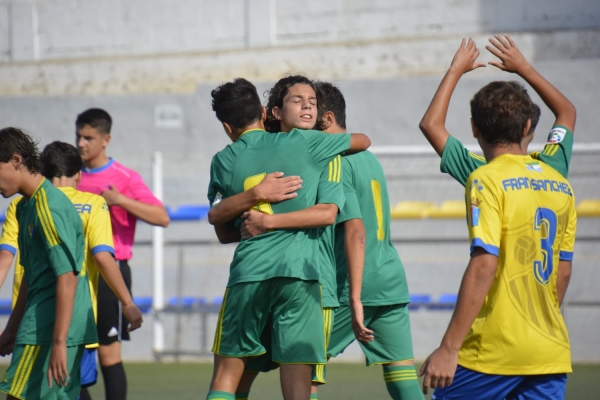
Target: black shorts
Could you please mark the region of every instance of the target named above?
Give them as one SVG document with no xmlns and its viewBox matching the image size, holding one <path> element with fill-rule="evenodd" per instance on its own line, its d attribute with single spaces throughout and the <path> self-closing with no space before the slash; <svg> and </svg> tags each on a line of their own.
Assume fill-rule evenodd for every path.
<svg viewBox="0 0 600 400">
<path fill-rule="evenodd" d="M 129 324 L 122 312 L 122 306 L 120 302 L 101 275 L 100 274 L 98 285 L 98 318 L 97 325 L 99 341 L 99 345 L 109 345 L 117 341 L 124 340 L 130 340 L 129 332 L 126 330 Z M 129 266 L 127 260 L 117 260 L 124 281 L 131 294 L 131 271 Z"/>
</svg>

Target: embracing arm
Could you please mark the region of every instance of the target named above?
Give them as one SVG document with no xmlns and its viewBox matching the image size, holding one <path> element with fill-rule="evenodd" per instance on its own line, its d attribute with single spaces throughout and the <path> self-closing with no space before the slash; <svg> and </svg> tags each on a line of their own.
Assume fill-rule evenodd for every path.
<svg viewBox="0 0 600 400">
<path fill-rule="evenodd" d="M 273 203 L 287 200 L 297 196 L 296 191 L 302 187 L 302 181 L 299 176 L 295 176 L 283 177 L 284 172 L 274 172 L 267 175 L 259 184 L 248 190 L 230 197 L 222 199 L 218 204 L 212 206 L 208 214 L 208 220 L 210 224 L 214 225 L 227 223 L 253 207 L 260 202 L 269 202 Z"/>
<path fill-rule="evenodd" d="M 231 243 L 235 243 L 240 241 L 242 237 L 240 231 L 233 228 L 225 224 L 216 224 L 214 226 L 215 232 L 220 243 L 225 244 Z"/>
<path fill-rule="evenodd" d="M 476 60 L 479 55 L 479 51 L 471 38 L 467 42 L 464 38 L 460 47 L 453 59 L 451 65 L 439 86 L 428 108 L 420 122 L 419 127 L 426 138 L 437 153 L 441 157 L 449 134 L 445 126 L 448 109 L 451 97 L 456 86 L 462 75 L 474 69 L 481 67 L 485 67 L 485 63 L 475 63 Z"/>
<path fill-rule="evenodd" d="M 371 146 L 371 142 L 370 138 L 366 135 L 361 133 L 353 133 L 351 135 L 350 148 L 346 152 L 346 154 L 352 154 L 360 152 L 367 150 Z"/>
</svg>

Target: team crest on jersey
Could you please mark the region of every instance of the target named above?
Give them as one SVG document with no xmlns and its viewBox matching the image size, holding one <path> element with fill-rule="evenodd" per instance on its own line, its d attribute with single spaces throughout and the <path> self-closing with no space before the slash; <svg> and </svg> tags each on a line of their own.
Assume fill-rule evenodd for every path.
<svg viewBox="0 0 600 400">
<path fill-rule="evenodd" d="M 213 202 L 213 206 L 216 205 L 222 201 L 222 194 L 219 192 L 218 191 Z"/>
<path fill-rule="evenodd" d="M 32 223 L 31 222 L 28 226 L 28 231 L 30 238 L 34 238 L 33 237 L 35 233 L 35 225 Z"/>
<path fill-rule="evenodd" d="M 557 127 L 552 129 L 549 135 L 548 140 L 548 144 L 554 144 L 562 142 L 566 134 L 566 129 Z"/>
<path fill-rule="evenodd" d="M 541 173 L 542 171 L 541 165 L 537 162 L 526 162 L 526 166 L 527 170 Z"/>
</svg>

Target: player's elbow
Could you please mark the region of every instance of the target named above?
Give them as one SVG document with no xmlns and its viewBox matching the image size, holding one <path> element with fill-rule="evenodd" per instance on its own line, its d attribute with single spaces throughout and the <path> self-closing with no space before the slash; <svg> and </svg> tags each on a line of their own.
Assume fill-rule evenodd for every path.
<svg viewBox="0 0 600 400">
<path fill-rule="evenodd" d="M 350 152 L 359 152 L 367 150 L 371 144 L 371 140 L 367 135 L 359 133 L 355 133 L 351 135 Z"/>
<path fill-rule="evenodd" d="M 213 226 L 219 223 L 219 222 L 216 217 L 214 208 L 211 208 L 208 213 L 207 216 L 209 224 L 213 225 Z"/>
<path fill-rule="evenodd" d="M 166 228 L 169 224 L 170 222 L 170 218 L 166 209 L 163 206 L 162 212 L 159 214 L 155 225 Z"/>
<path fill-rule="evenodd" d="M 347 242 L 364 244 L 366 240 L 366 232 L 363 221 L 360 219 L 352 219 L 344 222 L 344 227 L 345 237 Z"/>
</svg>

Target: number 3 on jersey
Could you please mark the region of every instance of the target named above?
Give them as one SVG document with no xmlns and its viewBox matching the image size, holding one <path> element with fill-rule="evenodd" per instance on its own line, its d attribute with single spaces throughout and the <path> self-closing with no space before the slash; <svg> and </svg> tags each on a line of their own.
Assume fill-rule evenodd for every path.
<svg viewBox="0 0 600 400">
<path fill-rule="evenodd" d="M 262 173 L 246 178 L 244 181 L 244 191 L 249 190 L 256 186 L 266 177 L 266 173 Z M 271 204 L 267 202 L 260 202 L 252 208 L 265 214 L 274 214 Z"/>
<path fill-rule="evenodd" d="M 534 230 L 541 231 L 541 244 L 542 260 L 534 260 L 534 275 L 537 281 L 544 286 L 549 282 L 553 269 L 553 247 L 555 242 L 557 231 L 557 216 L 551 209 L 543 208 L 537 208 L 534 220 Z"/>
</svg>

